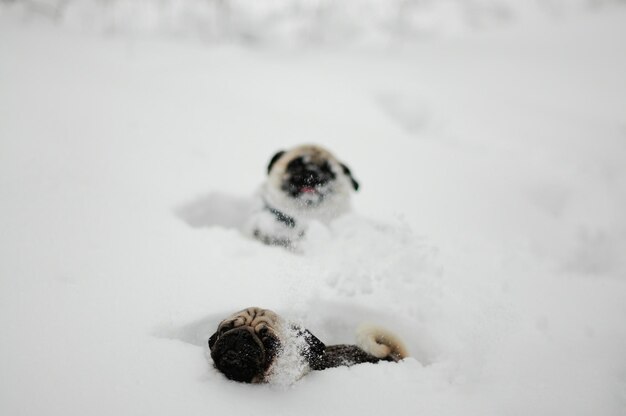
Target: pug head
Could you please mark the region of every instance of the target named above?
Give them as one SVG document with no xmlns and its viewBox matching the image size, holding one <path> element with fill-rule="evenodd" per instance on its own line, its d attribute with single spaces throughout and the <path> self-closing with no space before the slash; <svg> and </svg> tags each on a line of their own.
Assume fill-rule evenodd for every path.
<svg viewBox="0 0 626 416">
<path fill-rule="evenodd" d="M 315 145 L 303 145 L 287 151 L 279 151 L 272 158 L 268 166 L 269 183 L 286 198 L 303 208 L 314 208 L 322 204 L 327 199 L 336 194 L 347 194 L 350 188 L 356 191 L 360 186 L 354 178 L 349 168 L 340 162 L 327 150 Z"/>
<path fill-rule="evenodd" d="M 280 349 L 280 343 L 278 333 L 278 328 L 280 324 L 278 316 L 273 311 L 252 307 L 236 313 L 221 322 L 217 330 L 210 338 L 208 342 L 211 354 L 215 367 L 228 378 L 235 381 L 250 383 L 263 382 L 267 373 Z"/>
</svg>

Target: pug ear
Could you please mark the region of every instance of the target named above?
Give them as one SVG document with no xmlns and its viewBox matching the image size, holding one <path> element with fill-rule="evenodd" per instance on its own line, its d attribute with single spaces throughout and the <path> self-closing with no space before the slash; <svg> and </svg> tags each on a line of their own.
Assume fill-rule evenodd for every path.
<svg viewBox="0 0 626 416">
<path fill-rule="evenodd" d="M 358 190 L 360 186 L 358 182 L 354 179 L 350 170 L 345 164 L 341 163 L 341 166 L 344 174 L 350 178 L 352 185 L 355 191 L 359 191 Z"/>
<path fill-rule="evenodd" d="M 218 338 L 218 332 L 216 332 L 209 338 L 208 342 L 209 348 L 210 349 L 212 350 L 214 345 Z"/>
<path fill-rule="evenodd" d="M 282 150 L 280 151 L 279 151 L 272 157 L 270 161 L 267 169 L 267 173 L 269 174 L 275 162 L 286 152 Z"/>
</svg>

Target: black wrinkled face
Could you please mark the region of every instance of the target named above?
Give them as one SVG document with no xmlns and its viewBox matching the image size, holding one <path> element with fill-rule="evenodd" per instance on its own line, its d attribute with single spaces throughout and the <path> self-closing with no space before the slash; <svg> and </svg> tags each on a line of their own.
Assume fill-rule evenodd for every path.
<svg viewBox="0 0 626 416">
<path fill-rule="evenodd" d="M 331 190 L 331 185 L 336 176 L 327 160 L 313 161 L 309 156 L 305 156 L 295 158 L 287 164 L 282 185 L 282 190 L 294 199 L 298 199 L 306 205 L 315 205 L 320 203 L 323 199 Z"/>
<path fill-rule="evenodd" d="M 236 381 L 249 383 L 263 381 L 264 376 L 275 358 L 280 344 L 276 336 L 266 327 L 261 328 L 257 334 L 254 329 L 248 326 L 241 326 L 233 329 L 228 327 L 220 328 L 209 340 L 209 347 L 211 351 L 211 356 L 217 369 L 230 379 Z"/>
</svg>

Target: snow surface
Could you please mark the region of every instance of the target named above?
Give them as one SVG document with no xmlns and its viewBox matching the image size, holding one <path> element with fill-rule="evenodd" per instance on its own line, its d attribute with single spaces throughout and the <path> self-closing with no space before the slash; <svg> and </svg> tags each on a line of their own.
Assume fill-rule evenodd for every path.
<svg viewBox="0 0 626 416">
<path fill-rule="evenodd" d="M 319 48 L 309 50 L 257 49 L 121 37 L 82 35 L 38 22 L 23 23 L 8 14 L 0 17 L 0 400 L 1 415 L 341 414 L 516 415 L 623 415 L 626 411 L 626 146 L 626 10 L 616 8 L 556 22 L 519 25 L 508 29 L 380 50 Z M 298 321 L 327 343 L 354 342 L 354 331 L 362 321 L 382 325 L 402 335 L 413 356 L 405 361 L 313 372 L 293 384 L 245 385 L 228 381 L 212 367 L 204 344 L 220 319 L 251 304 L 269 308 Z M 328 226 L 313 224 L 300 255 L 246 239 L 237 228 L 275 150 L 315 141 L 333 150 L 350 167 L 362 188 L 353 200 L 354 212 Z"/>
</svg>

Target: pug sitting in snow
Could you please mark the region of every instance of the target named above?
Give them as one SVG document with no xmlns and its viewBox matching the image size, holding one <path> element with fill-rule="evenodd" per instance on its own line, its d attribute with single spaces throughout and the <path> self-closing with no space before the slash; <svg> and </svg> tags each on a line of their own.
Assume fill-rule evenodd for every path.
<svg viewBox="0 0 626 416">
<path fill-rule="evenodd" d="M 327 223 L 350 210 L 350 193 L 359 189 L 359 185 L 346 165 L 338 161 L 328 150 L 316 145 L 302 145 L 287 151 L 280 151 L 273 156 L 268 167 L 268 177 L 260 192 L 262 203 L 258 210 L 251 216 L 248 226 L 250 233 L 256 238 L 267 244 L 293 248 L 295 242 L 304 237 L 309 221 L 314 220 Z"/>
<path fill-rule="evenodd" d="M 357 333 L 357 345 L 335 345 L 327 346 L 309 331 L 299 326 L 286 322 L 275 313 L 269 310 L 256 307 L 250 307 L 234 314 L 222 321 L 208 342 L 211 357 L 216 368 L 231 380 L 249 383 L 259 383 L 271 381 L 272 377 L 280 377 L 282 372 L 288 374 L 296 380 L 311 370 L 322 370 L 335 367 L 383 361 L 396 362 L 408 356 L 406 348 L 396 336 L 385 329 L 372 326 L 361 326 Z"/>
</svg>

